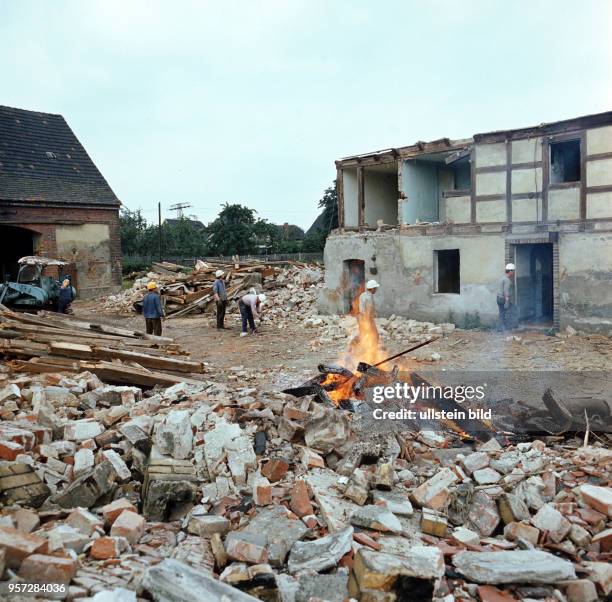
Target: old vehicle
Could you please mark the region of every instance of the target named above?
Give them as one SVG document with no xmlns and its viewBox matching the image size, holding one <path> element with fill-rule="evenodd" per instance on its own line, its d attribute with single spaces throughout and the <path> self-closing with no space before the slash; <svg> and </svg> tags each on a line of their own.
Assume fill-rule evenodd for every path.
<svg viewBox="0 0 612 602">
<path fill-rule="evenodd" d="M 36 256 L 26 256 L 18 260 L 19 272 L 15 282 L 5 282 L 0 285 L 0 304 L 13 309 L 23 311 L 45 309 L 56 310 L 58 301 L 61 280 L 67 275 L 65 269 L 68 264 L 60 260 Z M 73 295 L 77 294 L 73 285 Z"/>
</svg>

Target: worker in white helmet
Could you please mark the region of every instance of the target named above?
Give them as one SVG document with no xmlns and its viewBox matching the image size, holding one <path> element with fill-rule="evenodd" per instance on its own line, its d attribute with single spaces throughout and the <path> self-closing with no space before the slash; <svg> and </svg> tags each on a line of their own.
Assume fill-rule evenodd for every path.
<svg viewBox="0 0 612 602">
<path fill-rule="evenodd" d="M 498 305 L 499 315 L 497 330 L 501 331 L 509 329 L 513 326 L 514 310 L 514 288 L 515 266 L 512 262 L 505 265 L 505 274 L 499 279 L 496 300 Z"/>
<path fill-rule="evenodd" d="M 266 294 L 257 294 L 253 287 L 249 292 L 240 298 L 239 302 L 239 306 L 242 322 L 242 328 L 241 337 L 247 336 L 247 324 L 251 333 L 251 334 L 256 333 L 255 319 L 259 319 L 261 308 L 266 302 Z"/>
<path fill-rule="evenodd" d="M 376 280 L 369 280 L 366 284 L 366 289 L 359 297 L 359 312 L 358 316 L 359 334 L 360 339 L 367 337 L 373 343 L 377 343 L 379 338 L 375 320 L 376 313 L 375 310 L 375 301 L 374 297 L 380 285 Z"/>
<path fill-rule="evenodd" d="M 216 305 L 216 325 L 217 329 L 224 329 L 224 321 L 227 305 L 227 294 L 224 279 L 225 274 L 223 270 L 217 270 L 215 273 L 215 280 L 213 284 L 213 292 Z"/>
</svg>

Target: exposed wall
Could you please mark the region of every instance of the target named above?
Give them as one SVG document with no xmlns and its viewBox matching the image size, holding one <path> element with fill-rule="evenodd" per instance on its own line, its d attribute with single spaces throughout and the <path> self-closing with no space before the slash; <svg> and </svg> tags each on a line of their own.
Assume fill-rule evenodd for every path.
<svg viewBox="0 0 612 602">
<path fill-rule="evenodd" d="M 612 233 L 565 233 L 560 236 L 559 249 L 559 261 L 560 319 L 562 328 L 569 324 L 580 330 L 597 331 L 609 334 L 612 330 Z"/>
<path fill-rule="evenodd" d="M 342 261 L 349 258 L 362 259 L 365 263 L 367 279 L 373 266 L 377 268 L 376 278 L 381 285 L 376 297 L 378 315 L 400 314 L 423 320 L 447 321 L 451 318 L 462 324 L 467 312 L 473 316 L 476 312 L 483 323 L 494 324 L 498 314 L 495 298 L 496 285 L 504 266 L 504 240 L 502 235 L 450 236 L 443 237 L 429 236 L 407 236 L 396 233 L 369 233 L 365 235 L 337 235 L 328 237 L 325 249 L 325 289 L 320 299 L 321 311 L 335 313 L 342 310 Z M 460 294 L 434 293 L 434 250 L 460 249 Z"/>
<path fill-rule="evenodd" d="M 376 227 L 378 219 L 382 219 L 384 223 L 393 225 L 398 223 L 398 179 L 397 172 L 389 173 L 366 169 L 364 170 L 365 224 L 371 227 Z"/>
<path fill-rule="evenodd" d="M 446 321 L 451 318 L 460 325 L 464 323 L 467 315 L 473 318 L 476 313 L 483 324 L 494 325 L 497 320 L 496 291 L 497 283 L 503 272 L 505 260 L 505 239 L 503 234 L 428 236 L 407 236 L 398 232 L 334 235 L 328 237 L 325 249 L 325 287 L 318 302 L 322 313 L 343 312 L 343 260 L 351 258 L 364 260 L 367 279 L 373 266 L 377 269 L 376 279 L 382 284 L 376 296 L 378 314 L 384 316 L 398 314 L 422 320 Z M 612 333 L 612 233 L 579 232 L 573 233 L 561 232 L 559 236 L 559 282 L 552 285 L 559 287 L 560 299 L 559 313 L 561 329 L 569 324 L 583 331 Z M 460 249 L 460 294 L 434 294 L 434 251 L 444 249 Z M 518 266 L 521 271 L 526 271 L 528 267 Z"/>
<path fill-rule="evenodd" d="M 413 224 L 418 221 L 425 222 L 433 222 L 438 220 L 438 166 L 433 162 L 408 160 L 403 162 L 402 169 L 402 176 L 403 190 L 407 197 L 401 204 L 402 209 L 401 222 L 405 224 Z"/>
<path fill-rule="evenodd" d="M 82 225 L 57 225 L 56 230 L 56 241 L 58 254 L 63 257 L 69 257 L 71 262 L 76 263 L 79 283 L 79 291 L 82 296 L 89 297 L 113 285 L 111 265 L 110 230 L 108 224 L 84 224 Z"/>
<path fill-rule="evenodd" d="M 469 223 L 471 218 L 471 196 L 461 196 L 459 197 L 451 196 L 444 199 L 443 200 L 444 207 L 443 214 L 445 220 L 451 222 L 459 224 L 465 223 Z"/>
<path fill-rule="evenodd" d="M 344 221 L 345 227 L 357 227 L 359 218 L 358 203 L 357 170 L 355 169 L 344 169 L 342 181 L 343 181 L 344 205 Z"/>
<path fill-rule="evenodd" d="M 35 253 L 77 263 L 78 291 L 80 297 L 85 298 L 101 293 L 111 292 L 120 288 L 122 276 L 120 231 L 118 209 L 99 209 L 75 207 L 71 208 L 57 207 L 28 207 L 14 206 L 5 210 L 5 216 L 0 219 L 0 223 L 28 228 L 37 234 Z"/>
</svg>

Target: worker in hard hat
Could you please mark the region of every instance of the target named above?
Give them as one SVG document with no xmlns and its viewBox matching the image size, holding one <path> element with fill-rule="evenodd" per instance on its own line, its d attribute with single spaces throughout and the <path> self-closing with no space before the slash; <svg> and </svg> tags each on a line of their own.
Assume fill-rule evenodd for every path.
<svg viewBox="0 0 612 602">
<path fill-rule="evenodd" d="M 161 299 L 156 282 L 150 281 L 147 285 L 147 292 L 143 299 L 143 316 L 145 319 L 146 329 L 146 333 L 158 336 L 162 336 L 162 319 L 164 316 L 164 311 L 162 306 Z"/>
<path fill-rule="evenodd" d="M 505 265 L 505 274 L 499 279 L 498 283 L 496 300 L 498 305 L 499 315 L 497 329 L 500 332 L 509 329 L 513 327 L 514 313 L 514 290 L 515 266 L 512 262 Z"/>
<path fill-rule="evenodd" d="M 65 278 L 62 282 L 59 292 L 58 297 L 58 313 L 68 313 L 71 304 L 74 298 L 74 293 L 69 279 Z"/>
<path fill-rule="evenodd" d="M 224 329 L 224 321 L 227 305 L 227 294 L 224 280 L 225 274 L 223 270 L 217 270 L 215 273 L 215 280 L 213 284 L 213 292 L 216 305 L 216 325 L 217 329 Z"/>
<path fill-rule="evenodd" d="M 375 295 L 380 285 L 377 281 L 372 279 L 367 282 L 365 286 L 366 290 L 359 295 L 359 312 L 357 317 L 359 329 L 359 340 L 366 341 L 370 344 L 378 344 L 379 337 L 375 320 L 376 315 L 375 308 Z"/>
<path fill-rule="evenodd" d="M 253 287 L 249 292 L 240 298 L 239 303 L 239 307 L 242 323 L 242 328 L 241 337 L 247 336 L 247 324 L 252 334 L 256 332 L 255 319 L 259 319 L 261 308 L 266 302 L 266 294 L 257 294 Z"/>
</svg>

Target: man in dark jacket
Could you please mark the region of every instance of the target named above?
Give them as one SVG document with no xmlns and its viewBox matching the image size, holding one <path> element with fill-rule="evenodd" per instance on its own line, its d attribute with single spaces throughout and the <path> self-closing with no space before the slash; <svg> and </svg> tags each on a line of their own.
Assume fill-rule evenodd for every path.
<svg viewBox="0 0 612 602">
<path fill-rule="evenodd" d="M 224 320 L 228 301 L 227 300 L 227 294 L 224 279 L 224 272 L 221 270 L 217 270 L 215 274 L 215 280 L 213 284 L 213 291 L 216 304 L 216 315 L 217 329 L 224 329 Z"/>
<path fill-rule="evenodd" d="M 65 278 L 62 283 L 59 291 L 58 302 L 58 312 L 63 314 L 68 312 L 69 307 L 73 300 L 74 299 L 73 290 L 69 279 Z"/>
<path fill-rule="evenodd" d="M 143 315 L 145 319 L 146 327 L 146 333 L 158 336 L 162 336 L 162 317 L 164 317 L 164 313 L 161 302 L 161 299 L 155 282 L 149 282 L 147 286 L 148 292 L 143 299 Z"/>
</svg>

